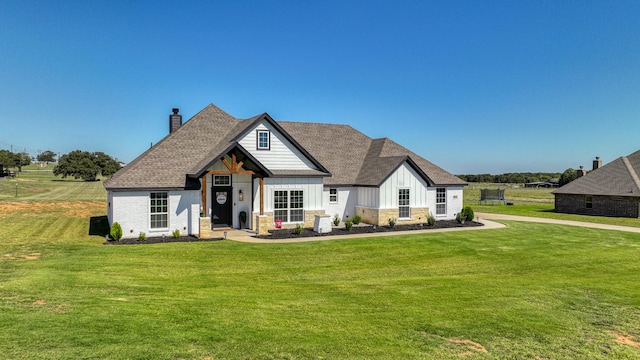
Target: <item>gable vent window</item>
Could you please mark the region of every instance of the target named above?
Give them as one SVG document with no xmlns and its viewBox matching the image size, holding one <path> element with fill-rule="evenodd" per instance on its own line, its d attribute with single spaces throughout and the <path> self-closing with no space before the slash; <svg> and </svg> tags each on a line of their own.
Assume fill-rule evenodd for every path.
<svg viewBox="0 0 640 360">
<path fill-rule="evenodd" d="M 436 215 L 446 215 L 446 188 L 437 188 L 436 191 Z"/>
<path fill-rule="evenodd" d="M 410 189 L 398 189 L 398 197 L 399 213 L 398 217 L 401 219 L 410 219 Z"/>
<path fill-rule="evenodd" d="M 266 130 L 257 130 L 257 149 L 260 150 L 270 150 L 270 131 Z"/>
<path fill-rule="evenodd" d="M 168 228 L 168 192 L 151 192 L 150 195 L 150 229 L 164 229 Z"/>
</svg>

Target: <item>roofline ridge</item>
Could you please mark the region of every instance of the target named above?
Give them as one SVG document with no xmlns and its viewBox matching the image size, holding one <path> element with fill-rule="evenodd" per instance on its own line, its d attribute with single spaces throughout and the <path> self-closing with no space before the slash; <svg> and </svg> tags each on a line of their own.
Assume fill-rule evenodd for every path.
<svg viewBox="0 0 640 360">
<path fill-rule="evenodd" d="M 629 172 L 633 181 L 638 189 L 640 189 L 640 179 L 638 175 L 630 162 L 627 157 L 628 156 L 622 156 L 621 158 L 625 166 Z"/>
</svg>

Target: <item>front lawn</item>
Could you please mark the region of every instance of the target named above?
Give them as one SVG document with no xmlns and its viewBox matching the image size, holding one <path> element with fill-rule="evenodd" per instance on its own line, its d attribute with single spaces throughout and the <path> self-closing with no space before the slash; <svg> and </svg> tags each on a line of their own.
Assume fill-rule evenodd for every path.
<svg viewBox="0 0 640 360">
<path fill-rule="evenodd" d="M 464 202 L 465 206 L 471 206 L 476 213 L 495 213 L 511 215 L 548 218 L 555 219 L 597 223 L 623 226 L 640 227 L 640 219 L 624 218 L 605 217 L 556 213 L 554 209 L 554 198 L 552 192 L 554 188 L 525 188 L 521 185 L 518 186 L 511 184 L 471 183 L 463 189 Z M 506 205 L 499 203 L 480 203 L 480 190 L 485 188 L 492 189 L 505 189 L 505 197 L 511 205 Z"/>
<path fill-rule="evenodd" d="M 247 244 L 230 241 L 158 244 L 143 246 L 103 246 L 104 238 L 88 235 L 89 216 L 104 215 L 104 206 L 98 202 L 77 202 L 76 206 L 48 208 L 36 213 L 27 207 L 0 213 L 0 357 L 14 359 L 108 359 L 304 359 L 539 358 L 543 359 L 606 358 L 640 358 L 640 350 L 634 343 L 640 340 L 640 295 L 639 272 L 640 236 L 636 234 L 533 223 L 507 222 L 509 228 L 501 229 L 286 244 Z"/>
</svg>

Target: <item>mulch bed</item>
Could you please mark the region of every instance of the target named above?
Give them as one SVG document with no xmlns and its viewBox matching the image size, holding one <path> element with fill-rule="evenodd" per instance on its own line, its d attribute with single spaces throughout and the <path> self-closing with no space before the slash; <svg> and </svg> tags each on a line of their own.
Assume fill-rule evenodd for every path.
<svg viewBox="0 0 640 360">
<path fill-rule="evenodd" d="M 182 236 L 178 238 L 175 238 L 171 236 L 167 236 L 163 237 L 148 237 L 145 241 L 141 241 L 136 238 L 119 239 L 119 241 L 111 240 L 104 242 L 105 245 L 133 245 L 154 244 L 161 243 L 184 242 L 206 242 L 223 240 L 223 238 L 200 239 L 196 237 L 192 236 Z"/>
<path fill-rule="evenodd" d="M 384 233 L 400 231 L 421 230 L 470 227 L 483 226 L 483 224 L 475 221 L 466 221 L 463 225 L 454 220 L 442 220 L 436 222 L 434 226 L 416 224 L 408 225 L 397 225 L 392 228 L 388 226 L 375 226 L 367 224 L 354 225 L 351 230 L 347 230 L 344 226 L 332 228 L 332 232 L 319 234 L 314 232 L 312 228 L 304 228 L 301 234 L 296 234 L 294 229 L 270 230 L 270 235 L 255 236 L 258 238 L 265 239 L 286 239 L 310 237 L 315 237 L 341 235 L 355 235 L 369 233 Z"/>
</svg>

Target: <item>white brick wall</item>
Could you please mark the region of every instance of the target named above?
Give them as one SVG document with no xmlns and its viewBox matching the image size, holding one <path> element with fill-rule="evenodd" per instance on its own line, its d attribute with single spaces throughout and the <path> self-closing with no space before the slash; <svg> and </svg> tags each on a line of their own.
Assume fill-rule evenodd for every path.
<svg viewBox="0 0 640 360">
<path fill-rule="evenodd" d="M 172 236 L 172 232 L 177 229 L 184 235 L 198 235 L 199 231 L 200 191 L 168 191 L 169 199 L 169 223 L 167 229 L 150 229 L 149 201 L 149 195 L 151 191 L 113 191 L 109 192 L 108 197 L 110 204 L 110 209 L 108 210 L 110 225 L 114 222 L 118 222 L 122 226 L 124 238 L 137 238 L 140 232 L 144 232 L 149 236 Z"/>
</svg>

